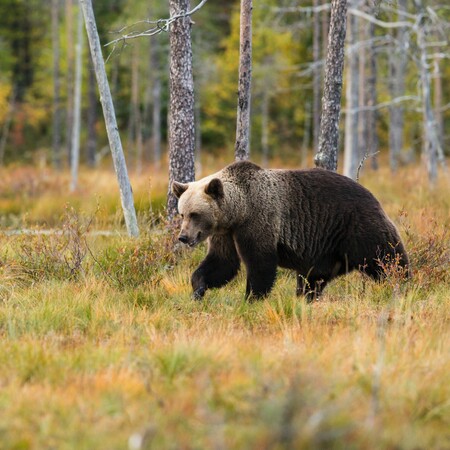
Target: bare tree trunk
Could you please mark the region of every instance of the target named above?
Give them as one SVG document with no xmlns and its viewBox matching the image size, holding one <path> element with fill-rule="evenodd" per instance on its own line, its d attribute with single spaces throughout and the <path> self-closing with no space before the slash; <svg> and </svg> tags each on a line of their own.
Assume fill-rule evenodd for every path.
<svg viewBox="0 0 450 450">
<path fill-rule="evenodd" d="M 347 4 L 347 0 L 332 0 L 331 7 L 331 14 L 324 82 L 324 92 L 322 100 L 322 110 L 319 141 L 319 148 L 314 160 L 316 166 L 331 170 L 336 171 L 339 139 L 339 121 L 341 105 L 342 83 L 342 79 L 344 60 L 344 51 L 346 28 Z"/>
<path fill-rule="evenodd" d="M 399 27 L 397 30 L 397 42 L 389 55 L 390 77 L 390 88 L 392 100 L 405 94 L 405 84 L 407 57 L 407 31 L 406 27 Z M 398 168 L 399 157 L 403 147 L 404 123 L 404 107 L 400 104 L 392 104 L 389 108 L 389 157 L 391 170 L 395 172 Z M 398 0 L 398 7 L 400 11 L 406 11 L 407 0 Z"/>
<path fill-rule="evenodd" d="M 135 165 L 137 173 L 141 173 L 142 169 L 142 159 L 141 118 L 139 100 L 139 59 L 138 46 L 134 45 L 132 53 L 131 76 L 132 80 L 131 85 L 131 103 L 130 108 L 129 131 L 129 146 L 130 148 L 134 147 Z"/>
<path fill-rule="evenodd" d="M 120 191 L 121 202 L 128 234 L 131 236 L 138 237 L 139 233 L 133 199 L 133 195 L 128 175 L 124 156 L 116 119 L 110 90 L 107 78 L 98 34 L 91 0 L 80 0 L 84 16 L 87 33 L 92 57 L 96 74 L 103 112 L 114 165 L 118 180 Z"/>
<path fill-rule="evenodd" d="M 269 110 L 270 96 L 269 89 L 265 89 L 262 94 L 261 117 L 261 140 L 262 158 L 262 162 L 263 166 L 267 166 L 269 158 Z"/>
<path fill-rule="evenodd" d="M 369 22 L 368 27 L 368 37 L 371 43 L 370 45 L 367 84 L 367 103 L 369 107 L 374 108 L 378 101 L 377 94 L 377 55 L 374 41 L 375 33 L 375 29 L 374 24 Z M 377 155 L 379 143 L 377 131 L 377 122 L 378 114 L 375 109 L 370 109 L 367 112 L 367 144 L 368 148 L 367 151 L 370 156 L 371 154 L 371 163 L 372 169 L 377 170 L 378 168 L 378 159 Z"/>
<path fill-rule="evenodd" d="M 171 25 L 170 34 L 170 98 L 169 121 L 169 186 L 167 206 L 167 212 L 169 220 L 173 220 L 177 212 L 177 200 L 171 190 L 172 181 L 187 182 L 193 181 L 195 177 L 194 152 L 195 140 L 194 109 L 194 93 L 192 63 L 191 28 L 191 20 L 188 16 L 177 20 Z M 189 0 L 170 0 L 170 17 L 188 12 L 190 4 Z"/>
<path fill-rule="evenodd" d="M 329 14 L 327 9 L 325 8 L 322 13 L 321 21 L 322 35 L 322 59 L 325 59 L 327 54 L 328 40 L 329 24 L 330 26 L 329 19 Z M 328 3 L 328 0 L 322 0 L 322 4 L 324 5 Z"/>
<path fill-rule="evenodd" d="M 88 100 L 87 123 L 87 133 L 86 154 L 88 166 L 92 168 L 96 166 L 97 160 L 96 156 L 97 138 L 96 124 L 97 120 L 97 95 L 95 73 L 91 56 L 89 54 L 89 63 L 88 86 Z"/>
<path fill-rule="evenodd" d="M 73 25 L 73 0 L 66 0 L 66 17 L 67 39 L 67 70 L 66 81 L 67 87 L 66 124 L 66 135 L 65 137 L 66 141 L 66 160 L 70 165 L 71 157 L 72 134 L 73 120 L 73 84 L 74 62 Z"/>
<path fill-rule="evenodd" d="M 442 81 L 442 76 L 440 68 L 439 59 L 435 57 L 434 62 L 434 70 L 433 74 L 434 84 L 434 112 L 436 124 L 436 128 L 439 142 L 441 147 L 443 147 L 444 141 L 444 124 L 442 110 L 442 100 L 443 96 Z"/>
<path fill-rule="evenodd" d="M 238 94 L 237 121 L 235 152 L 235 156 L 236 160 L 245 160 L 249 158 L 250 150 L 250 120 L 251 98 L 252 59 L 252 0 L 241 0 L 240 31 L 240 52 L 239 71 Z"/>
<path fill-rule="evenodd" d="M 80 8 L 78 13 L 77 36 L 77 40 L 75 48 L 76 59 L 75 62 L 75 80 L 74 103 L 74 108 L 73 113 L 74 121 L 72 130 L 71 161 L 71 182 L 70 189 L 72 192 L 76 190 L 78 185 L 78 174 L 80 147 L 80 132 L 81 110 L 81 95 L 82 73 L 82 58 L 83 36 L 83 31 L 82 27 L 83 23 L 82 12 Z"/>
<path fill-rule="evenodd" d="M 161 165 L 161 98 L 162 87 L 161 78 L 161 68 L 159 44 L 155 38 L 152 43 L 150 59 L 151 61 L 153 81 L 153 109 L 152 132 L 153 154 L 153 159 L 157 170 Z"/>
<path fill-rule="evenodd" d="M 320 104 L 321 82 L 321 71 L 319 66 L 320 54 L 320 19 L 319 12 L 314 12 L 313 27 L 313 100 L 313 147 L 315 151 L 317 151 L 319 142 L 321 106 Z M 319 4 L 319 0 L 313 0 L 313 7 L 317 8 Z"/>
<path fill-rule="evenodd" d="M 304 106 L 304 124 L 303 128 L 304 132 L 303 135 L 303 139 L 301 149 L 301 167 L 303 168 L 307 167 L 308 163 L 308 152 L 310 143 L 311 129 L 311 111 L 312 109 L 310 101 L 307 101 Z"/>
<path fill-rule="evenodd" d="M 201 176 L 202 170 L 201 154 L 202 152 L 202 129 L 201 104 L 198 95 L 195 99 L 195 149 L 196 171 L 197 177 Z M 197 84 L 197 88 L 199 89 Z"/>
<path fill-rule="evenodd" d="M 361 111 L 366 105 L 368 100 L 366 88 L 367 84 L 366 71 L 366 49 L 365 45 L 360 45 L 358 59 L 359 57 L 359 66 L 358 70 L 359 74 L 359 86 L 358 90 L 359 100 L 358 129 L 358 158 L 360 162 L 367 153 L 368 134 L 367 121 L 368 111 Z M 362 43 L 367 40 L 367 24 L 361 20 L 359 22 L 359 42 Z"/>
<path fill-rule="evenodd" d="M 16 99 L 16 88 L 13 84 L 11 91 L 7 110 L 2 129 L 2 132 L 0 140 L 0 166 L 4 165 L 4 158 L 5 150 L 8 139 L 12 121 L 14 114 Z"/>
<path fill-rule="evenodd" d="M 51 10 L 52 8 L 52 36 L 53 58 L 53 110 L 52 133 L 52 140 L 53 160 L 54 166 L 57 170 L 61 170 L 61 129 L 60 120 L 61 116 L 60 109 L 60 64 L 59 66 L 60 56 L 59 29 L 60 21 L 60 13 L 59 0 L 52 0 Z"/>
<path fill-rule="evenodd" d="M 423 155 L 426 163 L 428 174 L 428 178 L 431 185 L 435 184 L 437 180 L 437 169 L 438 149 L 439 143 L 437 137 L 436 126 L 431 101 L 431 83 L 430 74 L 428 70 L 427 53 L 425 31 L 422 17 L 417 25 L 417 42 L 420 53 L 420 75 L 421 93 L 424 135 L 423 144 Z M 416 0 L 416 5 L 420 8 L 422 8 L 421 0 Z"/>
<path fill-rule="evenodd" d="M 359 96 L 359 86 L 358 82 L 359 74 L 359 67 L 358 54 L 355 45 L 357 41 L 357 36 L 358 24 L 355 16 L 350 14 L 348 26 L 348 63 L 346 85 L 346 104 L 345 127 L 344 162 L 344 167 L 343 171 L 344 175 L 353 179 L 357 178 L 358 156 L 358 118 Z"/>
</svg>

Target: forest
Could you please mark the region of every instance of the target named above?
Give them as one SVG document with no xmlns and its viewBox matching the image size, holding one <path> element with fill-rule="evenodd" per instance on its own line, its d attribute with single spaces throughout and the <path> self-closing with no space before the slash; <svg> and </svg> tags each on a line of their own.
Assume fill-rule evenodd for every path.
<svg viewBox="0 0 450 450">
<path fill-rule="evenodd" d="M 127 449 L 227 448 L 295 449 L 442 449 L 450 447 L 450 352 L 450 172 L 450 6 L 440 0 L 91 0 L 0 0 L 0 367 L 0 448 L 11 449 Z M 208 290 L 202 301 L 193 300 L 190 276 L 206 255 L 206 243 L 190 249 L 178 242 L 180 222 L 170 184 L 175 180 L 185 182 L 207 176 L 239 158 L 239 131 L 246 133 L 245 157 L 265 168 L 306 169 L 318 165 L 325 139 L 327 89 L 337 94 L 335 169 L 371 190 L 396 226 L 409 256 L 412 277 L 406 280 L 396 262 L 381 266 L 386 279 L 377 282 L 355 272 L 336 278 L 315 302 L 296 295 L 296 274 L 279 268 L 275 287 L 266 298 L 252 302 L 245 299 L 246 268 L 224 288 Z M 248 104 L 249 122 L 240 126 L 244 10 L 251 11 L 251 79 Z M 335 49 L 343 56 L 342 77 L 327 85 L 332 65 L 332 11 L 345 5 L 344 16 L 337 20 L 346 37 Z M 119 142 L 119 154 L 111 140 L 96 56 L 104 63 L 116 124 L 111 126 Z M 182 72 L 179 86 L 173 81 L 180 63 L 191 62 L 193 98 L 186 98 L 179 87 L 190 89 L 190 79 Z M 92 5 L 101 52 L 94 56 L 86 11 Z M 184 23 L 189 47 L 173 47 Z M 189 127 L 180 108 L 190 108 Z M 126 206 L 124 188 L 132 202 Z"/>
</svg>

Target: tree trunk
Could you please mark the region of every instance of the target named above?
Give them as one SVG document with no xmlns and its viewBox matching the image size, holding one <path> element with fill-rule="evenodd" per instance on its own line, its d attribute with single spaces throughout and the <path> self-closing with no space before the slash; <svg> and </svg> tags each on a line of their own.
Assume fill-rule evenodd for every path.
<svg viewBox="0 0 450 450">
<path fill-rule="evenodd" d="M 359 75 L 359 68 L 358 53 L 355 47 L 357 40 L 358 21 L 354 15 L 350 15 L 348 26 L 348 60 L 346 86 L 346 104 L 345 127 L 344 162 L 343 174 L 349 178 L 356 179 L 357 175 L 358 159 L 358 118 L 359 96 L 359 85 L 358 81 Z"/>
<path fill-rule="evenodd" d="M 329 14 L 327 9 L 325 8 L 322 13 L 321 21 L 322 35 L 321 40 L 322 38 L 322 59 L 325 59 L 327 54 L 328 41 L 329 23 Z M 324 5 L 328 3 L 328 0 L 322 0 L 322 4 Z M 322 71 L 323 73 L 323 68 Z"/>
<path fill-rule="evenodd" d="M 423 19 L 419 19 L 420 21 L 417 25 L 417 42 L 420 55 L 419 63 L 422 107 L 423 121 L 423 155 L 427 168 L 429 181 L 432 186 L 437 182 L 437 167 L 438 149 L 439 143 L 437 137 L 436 126 L 431 101 L 431 81 L 428 69 L 426 40 Z M 420 0 L 416 0 L 416 5 L 421 9 L 423 8 Z"/>
<path fill-rule="evenodd" d="M 270 97 L 270 93 L 268 88 L 263 91 L 262 95 L 261 116 L 261 140 L 262 158 L 262 162 L 263 166 L 267 166 L 269 158 L 269 115 Z"/>
<path fill-rule="evenodd" d="M 72 129 L 73 125 L 73 89 L 74 58 L 73 29 L 73 0 L 66 0 L 66 17 L 67 39 L 67 70 L 66 81 L 67 87 L 66 89 L 67 93 L 66 116 L 66 152 L 65 159 L 70 165 L 71 161 Z"/>
<path fill-rule="evenodd" d="M 252 59 L 252 0 L 241 0 L 240 31 L 240 53 L 239 70 L 238 93 L 237 122 L 235 150 L 235 160 L 245 160 L 249 158 L 250 150 L 250 120 L 251 98 Z"/>
<path fill-rule="evenodd" d="M 126 225 L 129 236 L 137 237 L 139 233 L 133 199 L 133 194 L 129 180 L 124 156 L 116 119 L 110 90 L 107 78 L 98 34 L 91 0 L 79 0 L 83 11 L 88 38 L 96 75 L 105 121 L 108 137 L 115 169 L 119 184 L 121 201 Z"/>
<path fill-rule="evenodd" d="M 442 100 L 443 96 L 442 81 L 442 76 L 440 68 L 439 59 L 436 57 L 434 60 L 434 71 L 433 75 L 434 83 L 434 112 L 436 124 L 436 129 L 440 146 L 443 147 L 444 143 L 444 123 L 442 111 Z"/>
<path fill-rule="evenodd" d="M 303 135 L 303 139 L 301 149 L 301 167 L 305 169 L 308 165 L 308 152 L 310 143 L 311 127 L 311 111 L 312 109 L 310 100 L 305 102 L 304 107 L 304 116 Z"/>
<path fill-rule="evenodd" d="M 170 88 L 169 131 L 169 185 L 167 207 L 168 218 L 172 222 L 177 212 L 177 200 L 171 190 L 172 181 L 187 182 L 193 181 L 195 177 L 194 155 L 195 137 L 194 114 L 194 92 L 192 66 L 191 25 L 191 20 L 188 16 L 177 20 L 171 25 L 170 34 L 170 78 L 169 82 Z M 170 17 L 188 12 L 190 4 L 189 0 L 170 0 Z"/>
<path fill-rule="evenodd" d="M 61 170 L 61 127 L 60 120 L 61 116 L 60 109 L 60 67 L 59 63 L 60 59 L 60 50 L 59 35 L 60 15 L 59 0 L 52 0 L 51 10 L 52 8 L 52 36 L 53 58 L 53 110 L 52 133 L 52 139 L 53 161 L 54 165 L 57 170 Z"/>
<path fill-rule="evenodd" d="M 326 169 L 336 171 L 339 139 L 339 121 L 341 104 L 342 84 L 342 77 L 344 61 L 344 49 L 346 29 L 347 5 L 347 0 L 332 0 L 331 9 L 330 25 L 324 81 L 324 92 L 322 100 L 322 110 L 319 141 L 319 148 L 314 160 L 317 167 L 321 167 Z"/>
<path fill-rule="evenodd" d="M 317 151 L 319 142 L 320 124 L 321 104 L 320 106 L 321 83 L 321 70 L 319 65 L 320 55 L 320 12 L 314 12 L 313 27 L 313 147 L 315 151 Z M 317 8 L 319 4 L 319 0 L 313 0 L 313 7 Z"/>
<path fill-rule="evenodd" d="M 4 119 L 0 141 L 0 166 L 4 165 L 4 160 L 5 150 L 9 135 L 14 114 L 16 101 L 16 89 L 14 84 L 11 89 L 10 97 L 8 103 L 8 108 Z"/>
<path fill-rule="evenodd" d="M 359 102 L 358 127 L 358 157 L 359 161 L 363 160 L 366 154 L 369 154 L 367 146 L 368 140 L 368 134 L 367 121 L 368 111 L 363 110 L 367 103 L 367 93 L 366 88 L 367 84 L 366 69 L 366 48 L 364 44 L 360 45 L 358 57 L 359 61 L 359 66 L 358 70 L 359 74 L 359 86 L 358 90 Z M 359 42 L 364 43 L 367 39 L 367 25 L 369 25 L 360 19 L 359 24 Z"/>
<path fill-rule="evenodd" d="M 97 162 L 96 158 L 97 136 L 96 126 L 97 118 L 97 95 L 95 73 L 93 66 L 92 58 L 89 54 L 89 64 L 88 87 L 88 100 L 87 123 L 87 133 L 86 154 L 88 166 L 92 168 L 96 166 Z"/>
<path fill-rule="evenodd" d="M 377 94 L 377 55 L 374 41 L 375 33 L 375 29 L 374 24 L 369 22 L 368 27 L 368 37 L 371 43 L 369 53 L 367 85 L 367 103 L 369 107 L 374 108 L 378 101 Z M 378 159 L 377 155 L 379 143 L 377 131 L 377 122 L 378 114 L 375 109 L 369 109 L 366 116 L 367 122 L 367 151 L 370 156 L 371 154 L 371 163 L 372 169 L 377 170 L 378 168 Z"/>
<path fill-rule="evenodd" d="M 138 46 L 134 45 L 132 53 L 131 74 L 132 81 L 131 84 L 131 101 L 130 108 L 129 131 L 128 145 L 130 149 L 134 147 L 135 166 L 138 174 L 142 172 L 142 157 L 141 120 L 139 96 L 139 59 Z"/>
<path fill-rule="evenodd" d="M 162 90 L 160 52 L 159 44 L 157 39 L 153 39 L 151 44 L 152 44 L 150 52 L 151 52 L 150 58 L 151 62 L 153 82 L 153 107 L 152 114 L 153 118 L 152 123 L 152 132 L 153 158 L 157 170 L 161 167 L 161 112 L 161 94 Z"/>
<path fill-rule="evenodd" d="M 407 57 L 407 27 L 401 27 L 397 29 L 397 36 L 395 46 L 390 53 L 389 57 L 390 77 L 390 87 L 392 100 L 405 95 L 405 84 Z M 399 157 L 403 147 L 404 123 L 404 109 L 402 105 L 393 104 L 389 108 L 389 158 L 391 171 L 395 172 L 398 168 Z M 406 11 L 407 4 L 407 0 L 398 0 L 398 8 L 402 11 Z"/>
<path fill-rule="evenodd" d="M 83 36 L 83 31 L 82 27 L 83 23 L 82 12 L 80 8 L 78 13 L 77 36 L 77 40 L 75 48 L 76 59 L 75 60 L 75 80 L 74 103 L 74 108 L 73 113 L 74 121 L 72 130 L 71 161 L 71 182 L 70 189 L 72 192 L 76 190 L 78 185 L 78 175 L 80 147 L 80 134 L 81 126 L 80 128 L 81 116 L 81 95 L 82 73 L 82 58 Z"/>
<path fill-rule="evenodd" d="M 196 164 L 195 168 L 197 177 L 201 176 L 202 170 L 202 163 L 201 159 L 202 147 L 202 127 L 201 106 L 199 96 L 195 97 L 195 156 Z M 200 89 L 197 83 L 198 91 Z"/>
</svg>

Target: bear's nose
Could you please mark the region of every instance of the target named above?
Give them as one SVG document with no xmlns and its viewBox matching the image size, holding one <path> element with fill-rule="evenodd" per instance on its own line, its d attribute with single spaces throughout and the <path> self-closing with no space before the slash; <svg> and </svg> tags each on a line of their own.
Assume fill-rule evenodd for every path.
<svg viewBox="0 0 450 450">
<path fill-rule="evenodd" d="M 180 235 L 178 239 L 180 239 L 178 240 L 185 244 L 187 244 L 189 239 L 188 238 L 186 235 Z"/>
</svg>

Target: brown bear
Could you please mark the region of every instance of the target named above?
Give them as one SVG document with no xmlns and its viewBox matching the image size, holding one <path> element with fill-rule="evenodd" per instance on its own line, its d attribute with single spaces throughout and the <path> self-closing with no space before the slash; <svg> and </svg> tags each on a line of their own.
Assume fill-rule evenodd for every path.
<svg viewBox="0 0 450 450">
<path fill-rule="evenodd" d="M 297 274 L 297 295 L 306 295 L 309 301 L 318 296 L 328 282 L 338 276 L 356 269 L 378 281 L 384 276 L 383 263 L 396 260 L 407 272 L 408 258 L 396 228 L 373 195 L 364 187 L 347 177 L 321 169 L 299 170 L 265 170 L 249 161 L 233 163 L 222 170 L 198 181 L 185 184 L 174 181 L 172 189 L 178 200 L 178 209 L 182 219 L 179 240 L 191 247 L 208 239 L 208 253 L 191 278 L 195 298 L 202 298 L 208 288 L 221 287 L 236 277 L 242 259 L 247 269 L 246 296 L 262 297 L 269 293 L 275 282 L 277 266 L 295 270 Z"/>
</svg>

